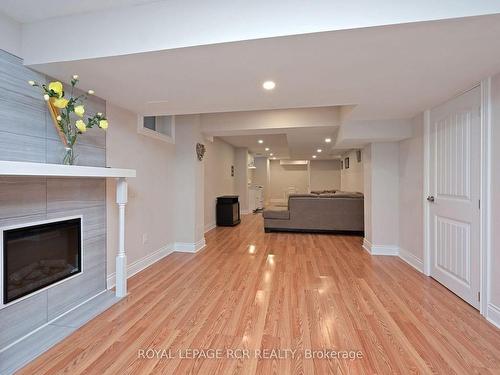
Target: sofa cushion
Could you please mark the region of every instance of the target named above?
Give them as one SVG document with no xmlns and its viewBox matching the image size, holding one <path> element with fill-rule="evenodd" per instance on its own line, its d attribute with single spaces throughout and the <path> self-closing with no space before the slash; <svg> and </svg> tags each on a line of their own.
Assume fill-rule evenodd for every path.
<svg viewBox="0 0 500 375">
<path fill-rule="evenodd" d="M 364 198 L 364 197 L 363 193 L 357 192 L 353 192 L 339 191 L 333 196 L 336 198 Z"/>
<path fill-rule="evenodd" d="M 302 193 L 294 193 L 289 195 L 289 199 L 292 198 L 315 198 L 319 195 L 314 194 Z"/>
<path fill-rule="evenodd" d="M 314 190 L 316 191 L 311 191 L 311 194 L 317 195 L 324 194 L 332 194 L 337 192 L 337 190 Z"/>
<path fill-rule="evenodd" d="M 270 210 L 264 210 L 263 213 L 263 217 L 266 219 L 272 219 L 289 220 L 290 218 L 290 214 L 289 210 L 285 209 L 272 209 Z"/>
</svg>

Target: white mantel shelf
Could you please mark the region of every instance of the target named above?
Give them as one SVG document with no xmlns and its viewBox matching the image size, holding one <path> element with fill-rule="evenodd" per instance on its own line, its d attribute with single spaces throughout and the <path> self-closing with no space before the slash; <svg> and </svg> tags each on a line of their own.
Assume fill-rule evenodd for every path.
<svg viewBox="0 0 500 375">
<path fill-rule="evenodd" d="M 72 166 L 57 164 L 51 164 L 27 162 L 4 161 L 0 161 L 0 176 L 35 176 L 58 177 L 78 177 L 101 178 L 125 178 L 136 177 L 136 170 L 128 169 L 81 166 Z"/>
</svg>

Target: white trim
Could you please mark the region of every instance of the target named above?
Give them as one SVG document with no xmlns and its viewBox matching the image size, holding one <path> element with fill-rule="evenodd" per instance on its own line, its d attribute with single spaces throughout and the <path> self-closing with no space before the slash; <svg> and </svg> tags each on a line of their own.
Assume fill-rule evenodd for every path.
<svg viewBox="0 0 500 375">
<path fill-rule="evenodd" d="M 375 256 L 381 255 L 388 256 L 398 256 L 402 260 L 411 266 L 416 270 L 423 273 L 423 262 L 417 257 L 413 254 L 408 251 L 397 246 L 375 245 L 372 244 L 364 237 L 362 246 L 370 255 Z"/>
<path fill-rule="evenodd" d="M 188 243 L 176 242 L 174 245 L 174 251 L 180 252 L 184 252 L 195 253 L 199 251 L 205 247 L 206 245 L 204 236 L 201 240 L 195 243 Z"/>
<path fill-rule="evenodd" d="M 381 245 L 372 245 L 371 250 L 371 254 L 374 255 L 399 256 L 399 248 L 398 246 L 388 245 L 389 246 Z"/>
<path fill-rule="evenodd" d="M 161 114 L 139 114 L 137 124 L 137 132 L 142 135 L 156 139 L 168 143 L 175 144 L 175 115 Z M 171 136 L 146 128 L 144 128 L 144 116 L 170 116 L 172 119 Z"/>
<path fill-rule="evenodd" d="M 246 215 L 252 213 L 252 211 L 248 209 L 243 209 L 245 210 L 241 210 L 241 215 Z"/>
<path fill-rule="evenodd" d="M 216 227 L 216 223 L 214 221 L 213 223 L 209 223 L 205 225 L 204 229 L 204 233 L 206 233 L 210 231 Z"/>
<path fill-rule="evenodd" d="M 59 217 L 55 218 L 25 223 L 20 223 L 3 227 L 0 228 L 0 310 L 15 304 L 54 287 L 72 279 L 76 278 L 84 274 L 84 257 L 83 234 L 83 215 L 75 215 L 73 216 Z M 4 252 L 3 245 L 4 231 L 13 229 L 26 228 L 39 225 L 56 223 L 74 219 L 80 219 L 80 272 L 39 289 L 17 299 L 6 304 L 3 303 L 3 261 L 4 257 L 3 250 Z"/>
<path fill-rule="evenodd" d="M 4 161 L 0 161 L 0 176 L 37 176 L 60 177 L 84 177 L 103 178 L 136 177 L 136 170 L 115 168 L 98 167 L 52 164 L 28 162 Z"/>
<path fill-rule="evenodd" d="M 382 255 L 397 256 L 399 253 L 399 248 L 398 246 L 390 245 L 374 245 L 369 242 L 365 237 L 363 240 L 363 247 L 366 251 L 372 255 Z"/>
<path fill-rule="evenodd" d="M 415 269 L 416 270 L 422 273 L 423 273 L 423 261 L 417 257 L 412 253 L 404 249 L 400 248 L 399 251 L 399 258 L 400 258 Z"/>
<path fill-rule="evenodd" d="M 498 328 L 500 328 L 500 307 L 497 306 L 491 303 L 490 302 L 487 306 L 487 310 L 485 316 L 487 320 Z"/>
<path fill-rule="evenodd" d="M 108 290 L 104 290 L 76 305 L 70 309 L 61 314 L 49 321 L 38 327 L 32 331 L 21 337 L 4 347 L 0 349 L 0 353 L 4 352 L 5 351 L 35 333 L 49 325 L 53 323 L 57 320 L 68 314 L 78 308 L 87 303 L 93 299 L 106 292 Z"/>
<path fill-rule="evenodd" d="M 149 254 L 128 265 L 127 266 L 127 279 L 131 277 L 145 269 L 160 260 L 173 252 L 173 245 L 169 244 L 152 253 Z M 107 290 L 112 289 L 116 284 L 116 271 L 107 276 Z"/>
<path fill-rule="evenodd" d="M 480 201 L 481 205 L 480 228 L 480 292 L 483 297 L 480 302 L 480 311 L 483 316 L 488 316 L 489 303 L 490 299 L 490 275 L 492 275 L 491 263 L 491 123 L 491 77 L 481 81 L 481 181 Z M 500 318 L 495 321 L 500 324 Z"/>
<path fill-rule="evenodd" d="M 424 182 L 423 190 L 424 194 L 422 198 L 423 203 L 423 228 L 424 236 L 423 243 L 424 247 L 423 266 L 423 272 L 426 276 L 430 276 L 431 271 L 430 270 L 431 261 L 430 256 L 430 235 L 428 219 L 430 212 L 430 208 L 428 203 L 426 197 L 430 195 L 430 123 L 430 110 L 426 110 L 424 113 L 424 163 L 423 170 L 424 174 L 423 178 Z"/>
<path fill-rule="evenodd" d="M 371 253 L 371 249 L 372 245 L 370 241 L 369 241 L 365 238 L 363 238 L 363 242 L 362 246 L 364 250 L 366 250 L 370 255 Z"/>
</svg>

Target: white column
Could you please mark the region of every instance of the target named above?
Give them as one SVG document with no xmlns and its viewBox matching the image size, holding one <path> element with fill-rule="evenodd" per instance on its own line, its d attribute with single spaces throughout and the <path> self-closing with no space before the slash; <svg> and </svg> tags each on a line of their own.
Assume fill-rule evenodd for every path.
<svg viewBox="0 0 500 375">
<path fill-rule="evenodd" d="M 119 227 L 118 252 L 116 258 L 116 297 L 123 297 L 127 295 L 127 265 L 125 249 L 125 206 L 127 202 L 127 183 L 125 178 L 118 178 L 116 188 L 116 200 L 119 210 Z"/>
</svg>

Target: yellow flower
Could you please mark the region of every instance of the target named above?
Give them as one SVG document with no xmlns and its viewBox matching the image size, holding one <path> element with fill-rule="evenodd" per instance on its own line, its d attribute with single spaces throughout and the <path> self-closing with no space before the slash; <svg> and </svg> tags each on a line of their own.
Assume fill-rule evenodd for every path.
<svg viewBox="0 0 500 375">
<path fill-rule="evenodd" d="M 79 105 L 74 108 L 74 110 L 75 114 L 80 117 L 83 117 L 85 110 L 83 105 Z"/>
<path fill-rule="evenodd" d="M 77 129 L 82 133 L 86 132 L 87 128 L 86 125 L 83 120 L 77 120 L 75 124 Z"/>
<path fill-rule="evenodd" d="M 99 121 L 99 127 L 104 130 L 106 130 L 108 127 L 108 121 L 104 119 Z"/>
<path fill-rule="evenodd" d="M 58 108 L 61 109 L 67 108 L 66 107 L 69 101 L 67 99 L 63 98 L 57 98 L 53 100 L 53 105 Z"/>
<path fill-rule="evenodd" d="M 63 86 L 61 82 L 57 81 L 49 83 L 48 89 L 53 91 L 57 94 L 59 98 L 61 98 L 63 93 Z"/>
</svg>

